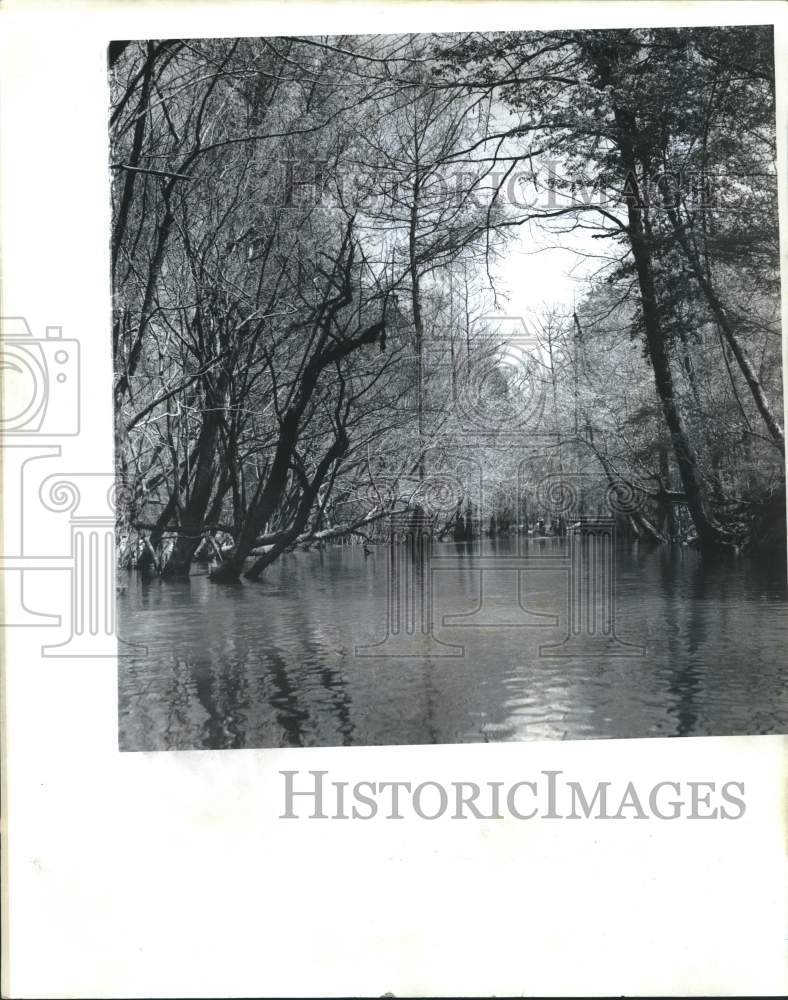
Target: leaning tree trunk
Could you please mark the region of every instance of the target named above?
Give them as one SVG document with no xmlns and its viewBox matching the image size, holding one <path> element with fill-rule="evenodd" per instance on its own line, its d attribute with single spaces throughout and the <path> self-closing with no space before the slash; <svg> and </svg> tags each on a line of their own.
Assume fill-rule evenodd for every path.
<svg viewBox="0 0 788 1000">
<path fill-rule="evenodd" d="M 180 518 L 179 533 L 171 554 L 160 575 L 165 578 L 185 577 L 189 575 L 193 558 L 202 540 L 206 513 L 215 485 L 215 457 L 219 426 L 219 416 L 215 410 L 206 410 L 200 434 L 197 463 L 194 480 L 189 496 Z"/>
<path fill-rule="evenodd" d="M 758 411 L 775 445 L 782 454 L 785 445 L 783 429 L 773 411 L 761 382 L 739 339 L 727 313 L 708 278 L 704 273 L 697 253 L 690 244 L 685 229 L 676 212 L 666 201 L 667 213 L 679 245 L 706 300 L 729 346 L 744 377 Z"/>
<path fill-rule="evenodd" d="M 282 418 L 275 454 L 266 480 L 256 500 L 252 502 L 232 552 L 225 561 L 211 573 L 211 579 L 218 583 L 238 582 L 244 565 L 277 508 L 286 489 L 289 471 L 301 430 L 300 421 L 315 390 L 322 371 L 333 363 L 338 364 L 357 349 L 375 342 L 385 333 L 385 322 L 379 321 L 367 327 L 356 336 L 329 348 L 324 348 L 314 355 L 305 368 L 297 398 Z"/>
<path fill-rule="evenodd" d="M 696 454 L 686 429 L 677 403 L 668 347 L 659 315 L 651 250 L 644 228 L 642 214 L 645 210 L 637 181 L 635 147 L 637 138 L 635 121 L 632 114 L 616 106 L 614 113 L 619 135 L 619 146 L 622 156 L 622 165 L 631 188 L 627 201 L 628 231 L 639 286 L 646 340 L 657 392 L 670 435 L 676 461 L 701 548 L 707 550 L 718 548 L 729 540 L 707 506 L 704 488 Z"/>
<path fill-rule="evenodd" d="M 299 414 L 291 410 L 286 413 L 282 421 L 276 451 L 267 479 L 256 503 L 252 503 L 249 510 L 232 552 L 221 565 L 215 568 L 211 575 L 212 581 L 221 583 L 235 582 L 239 580 L 246 559 L 254 548 L 258 535 L 264 530 L 277 507 L 285 491 L 291 459 L 297 443 Z"/>
<path fill-rule="evenodd" d="M 260 556 L 245 574 L 246 579 L 257 580 L 264 570 L 276 560 L 287 547 L 295 541 L 307 526 L 311 512 L 321 486 L 332 464 L 344 455 L 348 446 L 348 438 L 341 432 L 319 464 L 312 482 L 306 484 L 301 496 L 294 521 L 283 537 L 276 542 L 269 551 Z"/>
<path fill-rule="evenodd" d="M 646 342 L 656 388 L 670 436 L 677 465 L 701 548 L 708 551 L 730 541 L 707 506 L 703 481 L 695 451 L 684 424 L 676 398 L 668 346 L 661 322 L 656 291 L 652 253 L 643 218 L 646 208 L 637 178 L 637 163 L 644 158 L 653 139 L 641 133 L 634 113 L 614 100 L 610 103 L 615 123 L 620 163 L 627 187 L 627 233 L 638 279 Z M 584 40 L 585 51 L 596 71 L 600 92 L 617 86 L 615 67 L 616 60 L 609 42 L 597 43 L 589 37 Z"/>
</svg>

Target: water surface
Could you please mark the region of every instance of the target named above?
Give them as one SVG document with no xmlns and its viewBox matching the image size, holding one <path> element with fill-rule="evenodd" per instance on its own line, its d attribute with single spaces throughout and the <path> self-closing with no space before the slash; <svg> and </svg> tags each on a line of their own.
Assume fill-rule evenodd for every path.
<svg viewBox="0 0 788 1000">
<path fill-rule="evenodd" d="M 356 546 L 287 554 L 268 570 L 262 583 L 220 587 L 201 575 L 180 583 L 144 582 L 134 574 L 121 577 L 125 588 L 118 598 L 121 638 L 147 647 L 147 652 L 122 658 L 119 667 L 119 745 L 128 750 L 449 743 L 510 740 L 754 734 L 788 732 L 788 603 L 784 567 L 759 565 L 742 556 L 708 566 L 694 549 L 617 545 L 615 560 L 615 638 L 581 635 L 560 647 L 569 630 L 569 540 L 500 539 L 475 548 L 450 542 L 434 546 L 427 571 L 406 547 L 396 551 L 402 570 L 394 590 L 406 602 L 415 597 L 415 633 L 385 638 L 404 610 L 390 604 L 389 547 L 380 546 L 368 557 Z M 425 575 L 432 580 L 434 635 L 421 633 Z"/>
</svg>

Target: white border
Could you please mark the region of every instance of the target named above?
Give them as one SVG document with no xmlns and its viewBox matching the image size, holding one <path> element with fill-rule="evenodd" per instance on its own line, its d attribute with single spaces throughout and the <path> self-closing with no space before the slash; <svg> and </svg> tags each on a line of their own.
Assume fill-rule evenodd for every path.
<svg viewBox="0 0 788 1000">
<path fill-rule="evenodd" d="M 443 747 L 121 754 L 116 751 L 116 675 L 111 661 L 42 661 L 40 637 L 22 629 L 5 634 L 5 831 L 3 995 L 14 997 L 420 995 L 783 993 L 784 741 L 776 737 Z M 112 469 L 108 267 L 109 197 L 107 173 L 105 47 L 110 38 L 349 32 L 638 24 L 779 23 L 780 147 L 785 164 L 786 8 L 778 3 L 379 3 L 86 3 L 5 0 L 0 18 L 3 315 L 25 314 L 36 333 L 54 323 L 83 342 L 84 433 L 63 446 L 63 471 Z M 546 768 L 563 769 L 576 780 L 745 780 L 749 809 L 741 822 L 662 823 L 282 822 L 279 768 L 327 768 L 339 779 L 518 780 Z M 785 178 L 782 172 L 781 213 L 785 259 Z M 63 603 L 53 574 L 52 606 Z"/>
</svg>

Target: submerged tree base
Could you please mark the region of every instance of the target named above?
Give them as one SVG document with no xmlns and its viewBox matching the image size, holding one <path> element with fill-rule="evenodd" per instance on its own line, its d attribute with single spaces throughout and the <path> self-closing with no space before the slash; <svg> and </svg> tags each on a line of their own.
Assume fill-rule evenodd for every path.
<svg viewBox="0 0 788 1000">
<path fill-rule="evenodd" d="M 240 583 L 241 571 L 229 561 L 222 564 L 211 567 L 208 574 L 211 582 L 220 583 Z"/>
</svg>

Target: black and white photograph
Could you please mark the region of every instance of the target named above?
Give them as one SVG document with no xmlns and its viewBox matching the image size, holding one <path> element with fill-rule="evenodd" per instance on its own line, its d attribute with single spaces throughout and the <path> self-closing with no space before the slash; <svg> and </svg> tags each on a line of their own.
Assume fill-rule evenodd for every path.
<svg viewBox="0 0 788 1000">
<path fill-rule="evenodd" d="M 115 454 L 119 749 L 125 751 L 409 745 L 784 733 L 788 727 L 788 607 L 774 36 L 771 25 L 116 40 L 108 46 L 113 388 Z"/>
<path fill-rule="evenodd" d="M 784 440 L 788 240 L 788 6 L 774 0 L 15 0 L 0 1 L 0 470 L 3 496 L 0 568 L 0 995 L 7 998 L 697 996 L 785 996 L 785 777 L 788 766 L 788 554 Z"/>
</svg>

